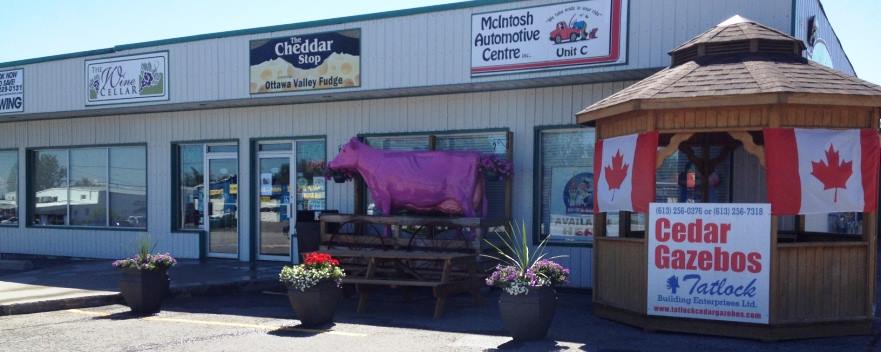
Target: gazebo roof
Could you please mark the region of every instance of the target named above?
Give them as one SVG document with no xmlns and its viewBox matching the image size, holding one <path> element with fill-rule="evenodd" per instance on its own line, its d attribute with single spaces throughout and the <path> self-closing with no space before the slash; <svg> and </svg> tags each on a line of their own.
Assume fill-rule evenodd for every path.
<svg viewBox="0 0 881 352">
<path fill-rule="evenodd" d="M 736 15 L 669 52 L 674 62 L 671 66 L 584 109 L 577 114 L 579 124 L 635 110 L 652 109 L 788 103 L 864 106 L 881 106 L 881 87 L 857 78 L 809 61 L 801 56 L 804 46 L 801 40 Z"/>
</svg>

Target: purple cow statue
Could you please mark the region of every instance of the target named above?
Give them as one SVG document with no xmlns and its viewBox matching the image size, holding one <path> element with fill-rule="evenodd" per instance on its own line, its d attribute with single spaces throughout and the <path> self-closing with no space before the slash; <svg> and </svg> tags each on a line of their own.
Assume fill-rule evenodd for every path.
<svg viewBox="0 0 881 352">
<path fill-rule="evenodd" d="M 378 209 L 387 216 L 401 210 L 407 210 L 417 213 L 439 213 L 472 217 L 486 214 L 486 207 L 484 187 L 479 170 L 480 153 L 474 152 L 424 151 L 385 151 L 375 149 L 353 137 L 341 150 L 337 157 L 328 165 L 330 169 L 338 171 L 355 171 L 362 176 Z"/>
</svg>

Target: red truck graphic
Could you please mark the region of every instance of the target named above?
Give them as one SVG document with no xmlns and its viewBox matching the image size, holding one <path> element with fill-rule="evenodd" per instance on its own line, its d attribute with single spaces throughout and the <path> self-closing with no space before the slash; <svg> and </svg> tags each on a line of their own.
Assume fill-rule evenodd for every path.
<svg viewBox="0 0 881 352">
<path fill-rule="evenodd" d="M 570 23 L 563 21 L 558 22 L 555 29 L 550 34 L 550 40 L 558 44 L 565 42 L 574 42 L 580 40 L 596 39 L 598 28 L 594 28 L 587 32 L 587 22 L 580 20 L 577 21 L 573 19 Z"/>
</svg>

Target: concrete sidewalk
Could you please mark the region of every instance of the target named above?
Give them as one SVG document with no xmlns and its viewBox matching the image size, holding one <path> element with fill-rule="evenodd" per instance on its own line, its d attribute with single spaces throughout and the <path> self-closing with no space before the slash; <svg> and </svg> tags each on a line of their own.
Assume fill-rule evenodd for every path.
<svg viewBox="0 0 881 352">
<path fill-rule="evenodd" d="M 0 315 L 24 314 L 63 309 L 91 307 L 119 303 L 123 302 L 117 288 L 119 272 L 111 266 L 111 261 L 98 260 L 94 261 L 74 261 L 46 268 L 0 276 Z M 190 296 L 224 294 L 241 291 L 256 291 L 277 287 L 277 275 L 283 263 L 258 263 L 254 269 L 249 263 L 227 260 L 183 260 L 169 271 L 172 295 Z"/>
</svg>

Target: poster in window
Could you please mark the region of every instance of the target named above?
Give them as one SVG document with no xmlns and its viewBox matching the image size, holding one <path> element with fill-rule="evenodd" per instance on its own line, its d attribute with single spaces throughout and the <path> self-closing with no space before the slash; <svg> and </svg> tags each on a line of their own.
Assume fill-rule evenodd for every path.
<svg viewBox="0 0 881 352">
<path fill-rule="evenodd" d="M 550 224 L 549 229 L 549 234 L 552 238 L 573 241 L 588 241 L 592 240 L 593 233 L 592 229 L 593 225 L 593 173 L 587 171 L 587 167 L 556 167 L 551 170 Z"/>
<path fill-rule="evenodd" d="M 269 196 L 273 194 L 272 173 L 261 173 L 260 190 L 260 194 L 263 196 Z"/>
</svg>

